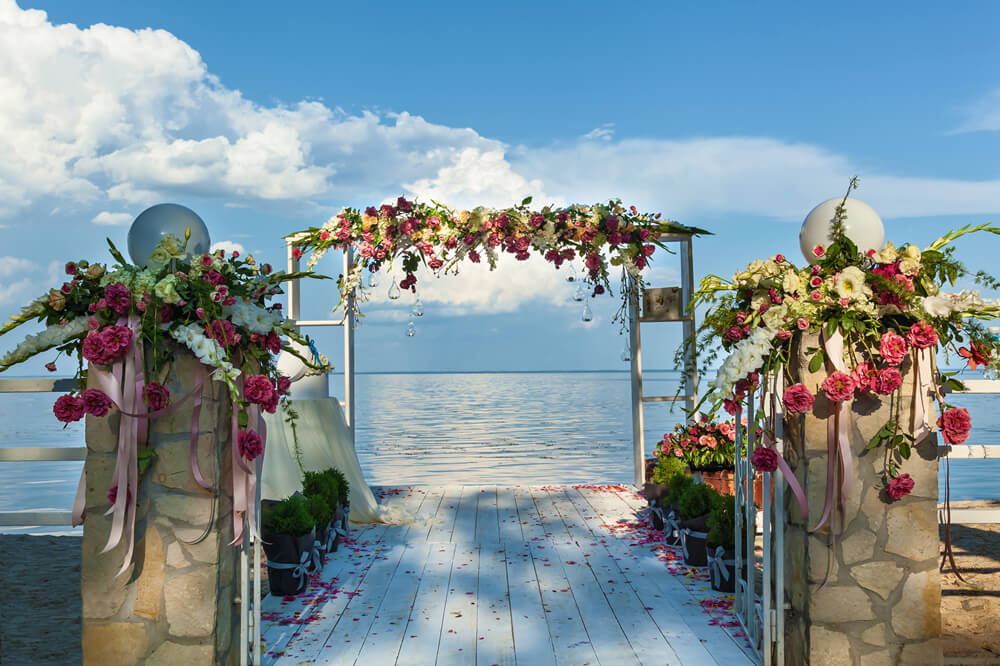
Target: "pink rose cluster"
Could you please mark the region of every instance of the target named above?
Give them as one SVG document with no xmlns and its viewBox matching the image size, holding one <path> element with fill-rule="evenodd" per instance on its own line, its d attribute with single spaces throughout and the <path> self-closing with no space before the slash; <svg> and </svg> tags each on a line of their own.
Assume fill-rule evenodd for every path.
<svg viewBox="0 0 1000 666">
<path fill-rule="evenodd" d="M 168 405 L 170 396 L 169 390 L 164 386 L 156 382 L 151 382 L 144 387 L 144 395 L 146 403 L 150 411 L 158 411 L 163 409 Z"/>
<path fill-rule="evenodd" d="M 251 402 L 260 405 L 262 409 L 270 413 L 275 413 L 280 397 L 288 393 L 291 385 L 290 378 L 283 376 L 279 376 L 273 381 L 264 375 L 254 375 L 247 378 L 244 391 L 247 399 Z"/>
<path fill-rule="evenodd" d="M 98 417 L 104 417 L 109 411 L 112 403 L 109 397 L 98 389 L 86 389 L 78 396 L 67 394 L 58 397 L 53 406 L 53 413 L 59 421 L 66 423 L 78 421 L 88 414 Z"/>
<path fill-rule="evenodd" d="M 793 413 L 805 413 L 812 409 L 815 398 L 806 386 L 801 383 L 797 383 L 786 388 L 783 394 L 783 403 L 786 412 Z"/>
<path fill-rule="evenodd" d="M 84 340 L 81 346 L 81 352 L 84 358 L 92 363 L 99 365 L 107 365 L 118 359 L 127 352 L 132 342 L 133 336 L 131 329 L 125 326 L 111 325 L 100 331 L 92 330 Z"/>
</svg>

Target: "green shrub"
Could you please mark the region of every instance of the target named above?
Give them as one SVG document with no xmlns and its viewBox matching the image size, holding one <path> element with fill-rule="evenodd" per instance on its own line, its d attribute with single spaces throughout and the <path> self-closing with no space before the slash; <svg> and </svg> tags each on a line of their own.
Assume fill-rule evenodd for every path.
<svg viewBox="0 0 1000 666">
<path fill-rule="evenodd" d="M 333 510 L 325 497 L 318 495 L 306 496 L 308 510 L 315 523 L 317 529 L 325 528 L 331 521 L 333 514 Z"/>
<path fill-rule="evenodd" d="M 678 474 L 684 474 L 686 465 L 683 460 L 674 456 L 660 456 L 657 464 L 653 471 L 652 483 L 657 484 L 661 484 L 668 483 L 671 478 Z"/>
<path fill-rule="evenodd" d="M 341 505 L 347 506 L 349 498 L 349 484 L 343 473 L 334 468 L 330 468 L 322 472 L 334 481 L 338 489 L 337 499 Z"/>
<path fill-rule="evenodd" d="M 680 498 L 678 512 L 681 519 L 687 520 L 699 517 L 709 513 L 712 507 L 714 499 L 718 494 L 715 490 L 705 484 L 695 483 L 690 486 L 683 494 Z"/>
<path fill-rule="evenodd" d="M 735 515 L 736 511 L 735 504 L 735 496 L 718 496 L 714 501 L 708 521 L 709 530 L 706 543 L 712 548 L 720 546 L 726 549 L 732 549 L 734 545 Z"/>
<path fill-rule="evenodd" d="M 671 477 L 667 483 L 667 492 L 663 499 L 663 506 L 667 507 L 678 502 L 686 490 L 694 484 L 692 477 L 686 474 L 676 474 Z"/>
<path fill-rule="evenodd" d="M 285 534 L 295 536 L 299 536 L 309 533 L 314 525 L 314 520 L 307 506 L 307 501 L 303 496 L 296 494 L 282 500 L 270 508 L 263 518 L 263 531 L 270 534 Z"/>
<path fill-rule="evenodd" d="M 308 497 L 312 497 L 317 496 L 323 498 L 329 505 L 331 512 L 334 510 L 339 500 L 340 491 L 336 479 L 326 472 L 316 472 L 306 471 L 303 476 L 303 493 Z"/>
</svg>

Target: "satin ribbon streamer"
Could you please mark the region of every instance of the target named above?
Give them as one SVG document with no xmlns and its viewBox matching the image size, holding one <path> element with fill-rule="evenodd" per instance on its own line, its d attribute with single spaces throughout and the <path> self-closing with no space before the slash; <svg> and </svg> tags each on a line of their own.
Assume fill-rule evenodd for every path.
<svg viewBox="0 0 1000 666">
<path fill-rule="evenodd" d="M 923 437 L 930 433 L 930 425 L 928 421 L 928 411 L 927 404 L 928 396 L 931 386 L 932 369 L 931 362 L 931 354 L 929 349 L 915 349 L 914 368 L 914 390 L 911 429 L 915 442 L 919 442 Z"/>
<path fill-rule="evenodd" d="M 837 402 L 834 413 L 827 420 L 828 461 L 826 494 L 824 510 L 819 522 L 811 531 L 818 531 L 830 517 L 834 503 L 837 458 L 840 458 L 842 478 L 839 490 L 839 502 L 842 512 L 846 509 L 847 498 L 854 482 L 854 467 L 848 437 L 849 405 L 847 401 Z M 846 373 L 847 369 L 843 359 L 844 345 L 843 338 L 839 329 L 830 336 L 824 335 L 823 343 L 826 355 L 835 370 Z"/>
<path fill-rule="evenodd" d="M 709 567 L 713 583 L 717 586 L 721 586 L 721 581 L 728 581 L 730 577 L 728 565 L 735 565 L 735 560 L 725 560 L 725 549 L 721 546 L 717 546 L 714 557 L 710 552 L 707 557 Z"/>
<path fill-rule="evenodd" d="M 267 567 L 278 570 L 292 570 L 294 578 L 299 579 L 300 584 L 303 578 L 308 574 L 308 565 L 311 555 L 310 551 L 306 550 L 301 553 L 301 558 L 300 562 L 296 564 L 272 562 L 270 559 L 266 560 Z"/>
</svg>

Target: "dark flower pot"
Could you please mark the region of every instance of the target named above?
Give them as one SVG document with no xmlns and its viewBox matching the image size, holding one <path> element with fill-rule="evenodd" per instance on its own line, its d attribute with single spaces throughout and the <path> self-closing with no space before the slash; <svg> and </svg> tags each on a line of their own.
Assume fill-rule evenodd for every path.
<svg viewBox="0 0 1000 666">
<path fill-rule="evenodd" d="M 660 484 L 644 483 L 644 493 L 645 497 L 650 504 L 658 505 L 660 500 L 667 494 L 667 484 Z"/>
<path fill-rule="evenodd" d="M 267 558 L 269 587 L 272 595 L 281 596 L 296 595 L 305 590 L 308 580 L 308 560 L 303 563 L 302 556 L 304 552 L 310 561 L 314 537 L 313 533 L 300 536 L 281 534 L 264 534 L 262 543 Z"/>
<path fill-rule="evenodd" d="M 688 528 L 681 528 L 681 543 L 683 551 L 683 558 L 686 565 L 691 566 L 707 566 L 707 551 L 706 546 L 707 532 L 701 531 L 695 531 Z"/>
<path fill-rule="evenodd" d="M 309 571 L 313 572 L 320 569 L 325 566 L 326 558 L 325 541 L 323 541 L 323 536 L 322 531 L 318 532 L 314 526 L 312 533 L 311 549 L 312 555 L 310 559 Z"/>
<path fill-rule="evenodd" d="M 658 531 L 664 531 L 664 521 L 662 513 L 663 510 L 659 507 L 652 507 L 650 510 L 650 521 L 653 528 Z"/>
<path fill-rule="evenodd" d="M 725 549 L 720 546 L 713 549 L 707 548 L 706 558 L 709 570 L 712 590 L 722 592 L 733 592 L 735 588 L 736 573 L 734 548 Z"/>
<path fill-rule="evenodd" d="M 686 528 L 698 532 L 708 532 L 708 519 L 710 514 L 706 513 L 704 515 L 689 519 L 678 519 L 678 524 L 679 528 Z"/>
<path fill-rule="evenodd" d="M 676 504 L 669 507 L 665 507 L 660 509 L 664 525 L 663 529 L 665 536 L 665 543 L 669 546 L 677 546 L 681 545 L 680 527 L 676 510 Z"/>
</svg>

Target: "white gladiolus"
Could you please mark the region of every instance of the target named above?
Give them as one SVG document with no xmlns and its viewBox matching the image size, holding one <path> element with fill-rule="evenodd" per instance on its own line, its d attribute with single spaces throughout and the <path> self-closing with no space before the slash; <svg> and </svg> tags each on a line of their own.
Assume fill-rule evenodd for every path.
<svg viewBox="0 0 1000 666">
<path fill-rule="evenodd" d="M 272 312 L 260 307 L 243 302 L 238 302 L 230 306 L 225 307 L 224 311 L 235 325 L 248 329 L 252 332 L 265 335 L 280 326 L 285 319 L 278 311 Z"/>
<path fill-rule="evenodd" d="M 215 340 L 208 338 L 196 324 L 190 324 L 175 328 L 171 333 L 173 338 L 191 350 L 194 355 L 204 364 L 217 368 L 217 371 L 213 373 L 213 379 L 220 380 L 228 379 L 235 380 L 241 372 L 232 366 L 226 359 L 225 351 Z"/>
<path fill-rule="evenodd" d="M 72 339 L 81 336 L 89 329 L 88 317 L 77 317 L 65 325 L 52 325 L 36 335 L 29 335 L 12 351 L 0 358 L 0 366 L 10 366 L 23 361 L 43 351 L 59 346 Z"/>
<path fill-rule="evenodd" d="M 732 395 L 735 383 L 750 373 L 759 369 L 762 365 L 770 352 L 775 331 L 765 327 L 758 327 L 753 330 L 748 337 L 737 342 L 731 354 L 727 357 L 718 371 L 716 379 L 712 384 L 721 395 L 727 397 Z"/>
</svg>

